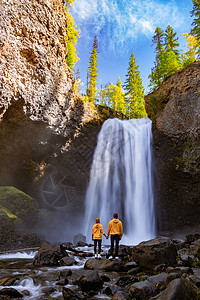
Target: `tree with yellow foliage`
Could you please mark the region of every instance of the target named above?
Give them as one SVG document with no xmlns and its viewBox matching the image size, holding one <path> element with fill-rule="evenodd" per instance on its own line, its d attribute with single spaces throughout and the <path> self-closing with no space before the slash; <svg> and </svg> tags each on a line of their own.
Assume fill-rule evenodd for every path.
<svg viewBox="0 0 200 300">
<path fill-rule="evenodd" d="M 197 37 L 189 34 L 187 33 L 181 35 L 185 37 L 186 37 L 187 43 L 186 48 L 187 46 L 187 50 L 186 52 L 182 54 L 182 63 L 183 67 L 184 67 L 190 64 L 195 61 L 197 57 L 198 43 Z"/>
<path fill-rule="evenodd" d="M 80 30 L 77 30 L 77 27 L 73 18 L 70 13 L 70 8 L 73 4 L 74 0 L 67 0 L 65 1 L 66 5 L 66 10 L 65 10 L 67 18 L 67 47 L 68 53 L 66 61 L 72 71 L 76 63 L 79 59 L 77 54 L 76 51 L 77 38 L 79 37 Z"/>
</svg>

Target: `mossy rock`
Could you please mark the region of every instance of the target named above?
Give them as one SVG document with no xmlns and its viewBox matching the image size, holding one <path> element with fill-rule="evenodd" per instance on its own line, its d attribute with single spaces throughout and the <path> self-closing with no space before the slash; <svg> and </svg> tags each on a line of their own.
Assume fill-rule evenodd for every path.
<svg viewBox="0 0 200 300">
<path fill-rule="evenodd" d="M 30 225 L 34 223 L 37 219 L 39 209 L 38 202 L 33 198 L 21 191 L 14 187 L 10 186 L 6 186 L 4 187 L 0 187 L 0 210 L 1 214 L 5 215 L 5 214 L 10 218 L 18 218 L 22 220 L 22 222 L 23 222 Z"/>
</svg>

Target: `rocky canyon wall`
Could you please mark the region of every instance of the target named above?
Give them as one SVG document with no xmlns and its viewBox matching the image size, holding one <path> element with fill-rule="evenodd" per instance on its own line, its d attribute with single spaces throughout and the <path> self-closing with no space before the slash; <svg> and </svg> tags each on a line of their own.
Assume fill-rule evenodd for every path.
<svg viewBox="0 0 200 300">
<path fill-rule="evenodd" d="M 156 184 L 158 227 L 160 233 L 168 232 L 172 234 L 179 233 L 193 229 L 198 230 L 200 226 L 199 218 L 200 212 L 200 115 L 200 62 L 198 61 L 171 76 L 165 80 L 160 88 L 146 97 L 146 107 L 149 115 L 153 121 L 154 146 L 155 152 L 156 172 Z"/>
<path fill-rule="evenodd" d="M 64 1 L 58 0 L 1 0 L 0 5 L 0 83 L 0 182 L 0 186 L 13 186 L 25 192 L 39 201 L 40 213 L 40 223 L 37 227 L 44 228 L 44 233 L 48 239 L 68 240 L 73 237 L 75 224 L 80 226 L 80 214 L 83 218 L 83 202 L 88 181 L 90 168 L 97 139 L 97 135 L 100 130 L 102 122 L 109 117 L 120 117 L 120 115 L 102 107 L 98 107 L 86 102 L 74 92 L 74 76 L 66 64 L 67 50 L 67 20 L 65 14 Z M 66 232 L 72 235 L 66 237 Z M 77 227 L 78 232 L 82 229 Z"/>
</svg>

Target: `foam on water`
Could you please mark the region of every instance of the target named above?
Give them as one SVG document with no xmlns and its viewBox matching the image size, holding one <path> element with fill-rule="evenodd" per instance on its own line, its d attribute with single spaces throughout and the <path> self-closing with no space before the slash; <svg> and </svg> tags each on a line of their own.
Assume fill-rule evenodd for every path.
<svg viewBox="0 0 200 300">
<path fill-rule="evenodd" d="M 0 260 L 11 259 L 33 259 L 35 256 L 37 252 L 38 251 L 33 251 L 29 252 L 20 252 L 14 253 L 14 252 L 12 253 L 0 254 Z"/>
</svg>

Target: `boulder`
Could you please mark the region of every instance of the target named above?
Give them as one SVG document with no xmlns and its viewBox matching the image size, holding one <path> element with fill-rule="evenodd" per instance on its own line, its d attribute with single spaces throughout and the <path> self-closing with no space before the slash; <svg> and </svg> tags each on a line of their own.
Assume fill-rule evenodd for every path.
<svg viewBox="0 0 200 300">
<path fill-rule="evenodd" d="M 156 296 L 149 299 L 154 300 L 169 300 L 167 299 L 174 300 L 181 300 L 198 299 L 197 297 L 198 293 L 197 288 L 194 284 L 189 281 L 189 280 L 181 278 L 179 278 L 170 282 L 167 288 L 162 292 Z"/>
<path fill-rule="evenodd" d="M 140 281 L 136 278 L 138 277 L 132 276 L 121 276 L 116 283 L 118 285 L 121 287 L 126 287 L 126 286 L 134 283 Z"/>
<path fill-rule="evenodd" d="M 38 252 L 34 258 L 33 264 L 36 266 L 58 266 L 60 265 L 60 261 L 63 257 L 67 257 L 68 256 L 67 252 L 63 249 L 60 248 L 60 246 L 53 246 L 48 243 L 44 243 L 40 248 L 38 251 Z"/>
<path fill-rule="evenodd" d="M 62 291 L 63 297 L 66 300 L 72 300 L 85 299 L 81 293 L 80 291 L 69 289 L 71 288 L 63 287 Z"/>
<path fill-rule="evenodd" d="M 105 294 L 109 296 L 113 296 L 116 292 L 121 291 L 121 288 L 119 286 L 113 285 L 112 286 L 108 286 L 103 290 L 103 294 Z"/>
<path fill-rule="evenodd" d="M 105 258 L 100 259 L 100 260 L 92 258 L 90 259 L 89 259 L 85 262 L 84 269 L 95 270 L 95 269 L 107 271 L 122 271 L 124 270 L 124 266 L 120 260 L 109 260 Z"/>
<path fill-rule="evenodd" d="M 149 280 L 144 280 L 146 281 L 137 282 L 130 286 L 129 291 L 130 295 L 135 299 L 140 300 L 144 300 L 148 299 L 156 294 L 157 290 L 156 286 L 148 281 Z"/>
<path fill-rule="evenodd" d="M 102 288 L 103 284 L 103 281 L 96 270 L 92 271 L 93 270 L 88 270 L 90 271 L 85 271 L 83 275 L 81 277 L 79 281 L 79 285 L 82 291 L 85 292 L 89 292 L 93 290 L 94 291 Z"/>
<path fill-rule="evenodd" d="M 119 292 L 116 292 L 112 298 L 112 300 L 126 300 L 127 299 L 125 295 L 122 291 L 117 291 Z"/>
<path fill-rule="evenodd" d="M 160 264 L 164 264 L 167 266 L 173 266 L 177 264 L 176 259 L 177 253 L 176 248 L 172 241 L 169 238 L 165 237 L 157 237 L 157 238 L 144 242 L 141 243 L 133 248 L 132 253 L 132 257 L 133 259 L 141 268 L 149 270 L 153 270 L 156 266 Z"/>
<path fill-rule="evenodd" d="M 9 296 L 11 298 L 23 298 L 23 295 L 16 290 L 17 289 L 11 288 L 4 288 L 0 290 L 0 296 Z"/>
<path fill-rule="evenodd" d="M 76 246 L 79 242 L 80 243 L 80 246 L 82 245 L 85 246 L 86 244 L 86 236 L 82 235 L 84 234 L 79 233 L 78 234 L 74 236 L 74 239 L 73 244 Z M 83 242 L 85 244 L 81 244 L 80 242 Z"/>
<path fill-rule="evenodd" d="M 76 261 L 73 257 L 63 257 L 62 259 L 61 257 L 60 264 L 62 266 L 71 266 L 78 263 Z"/>
</svg>

